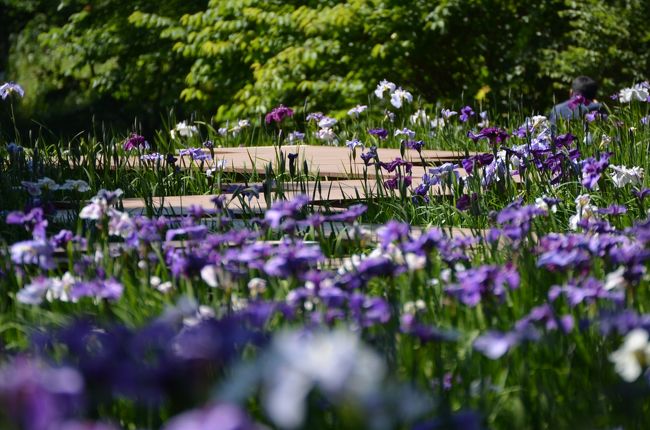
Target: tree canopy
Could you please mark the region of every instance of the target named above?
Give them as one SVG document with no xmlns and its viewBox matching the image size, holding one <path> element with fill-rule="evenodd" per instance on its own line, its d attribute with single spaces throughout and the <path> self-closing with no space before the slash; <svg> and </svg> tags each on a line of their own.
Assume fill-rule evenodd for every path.
<svg viewBox="0 0 650 430">
<path fill-rule="evenodd" d="M 342 111 L 369 93 L 379 80 L 387 78 L 419 94 L 429 102 L 489 98 L 503 104 L 514 98 L 540 110 L 549 107 L 557 90 L 564 91 L 575 75 L 589 74 L 601 82 L 604 94 L 620 85 L 647 77 L 650 55 L 647 49 L 650 33 L 645 24 L 650 18 L 650 9 L 640 0 L 603 2 L 556 0 L 534 3 L 503 0 L 325 0 L 164 0 L 153 2 L 142 0 L 29 0 L 1 0 L 9 13 L 3 16 L 0 47 L 5 78 L 20 81 L 28 90 L 24 114 L 45 116 L 86 109 L 98 114 L 105 110 L 152 119 L 170 108 L 228 119 L 260 114 L 279 104 Z"/>
</svg>

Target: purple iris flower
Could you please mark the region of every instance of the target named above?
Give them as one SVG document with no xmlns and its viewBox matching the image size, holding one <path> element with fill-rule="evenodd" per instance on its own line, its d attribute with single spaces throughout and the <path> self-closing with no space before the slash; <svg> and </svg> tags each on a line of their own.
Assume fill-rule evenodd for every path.
<svg viewBox="0 0 650 430">
<path fill-rule="evenodd" d="M 599 214 L 615 216 L 621 215 L 627 213 L 627 209 L 625 206 L 621 205 L 613 204 L 606 208 L 601 208 L 597 210 Z"/>
<path fill-rule="evenodd" d="M 385 300 L 379 297 L 371 297 L 358 293 L 354 293 L 351 297 L 349 303 L 350 310 L 360 327 L 370 327 L 379 324 L 385 324 L 390 320 L 391 314 L 389 303 Z"/>
<path fill-rule="evenodd" d="M 464 210 L 470 209 L 469 208 L 471 204 L 470 196 L 466 194 L 460 196 L 457 201 L 456 204 L 456 208 L 461 211 L 466 211 Z"/>
<path fill-rule="evenodd" d="M 134 149 L 149 149 L 150 145 L 149 144 L 144 137 L 133 132 L 128 139 L 124 142 L 123 147 L 124 151 L 130 151 Z"/>
<path fill-rule="evenodd" d="M 370 134 L 378 137 L 379 139 L 384 140 L 388 137 L 388 131 L 382 128 L 379 128 L 375 129 L 369 129 L 368 132 Z"/>
<path fill-rule="evenodd" d="M 600 112 L 596 111 L 591 111 L 593 112 L 588 112 L 585 116 L 586 121 L 589 122 L 593 122 L 597 120 L 602 118 L 603 116 Z"/>
<path fill-rule="evenodd" d="M 406 148 L 412 149 L 415 150 L 419 153 L 421 152 L 424 146 L 424 142 L 422 140 L 418 141 L 410 140 L 408 140 L 403 142 Z"/>
<path fill-rule="evenodd" d="M 412 163 L 405 161 L 398 157 L 394 160 L 388 163 L 380 162 L 379 165 L 388 172 L 390 173 L 394 172 L 397 167 L 405 166 L 406 173 L 411 173 L 412 169 Z"/>
<path fill-rule="evenodd" d="M 640 190 L 633 190 L 633 194 L 640 200 L 643 201 L 646 197 L 650 195 L 650 188 L 644 188 Z"/>
<path fill-rule="evenodd" d="M 588 276 L 588 278 L 577 283 L 567 285 L 562 287 L 558 286 L 554 286 L 549 290 L 548 295 L 550 301 L 555 301 L 561 295 L 565 295 L 570 306 L 574 307 L 584 302 L 588 304 L 593 303 L 597 300 L 609 300 L 618 304 L 623 304 L 626 294 L 622 291 L 609 291 L 605 289 L 601 281 Z"/>
<path fill-rule="evenodd" d="M 591 259 L 589 254 L 585 251 L 580 249 L 571 249 L 569 250 L 558 250 L 546 252 L 540 255 L 537 262 L 537 267 L 545 267 L 552 271 L 559 269 L 563 269 L 571 267 L 580 267 L 589 263 Z"/>
<path fill-rule="evenodd" d="M 494 360 L 499 358 L 524 341 L 537 341 L 540 337 L 538 330 L 529 323 L 527 324 L 521 324 L 514 329 L 507 332 L 493 331 L 489 331 L 477 338 L 472 346 L 489 358 Z"/>
<path fill-rule="evenodd" d="M 188 411 L 172 418 L 163 428 L 163 430 L 186 430 L 207 428 L 230 430 L 260 430 L 262 427 L 255 424 L 238 406 L 227 404 L 212 404 L 205 407 Z"/>
<path fill-rule="evenodd" d="M 253 184 L 248 187 L 239 186 L 235 188 L 231 186 L 226 187 L 226 192 L 238 195 L 246 198 L 249 203 L 255 198 L 259 198 L 260 194 L 264 191 L 264 186 L 261 184 Z"/>
<path fill-rule="evenodd" d="M 394 190 L 399 189 L 400 179 L 404 185 L 408 188 L 412 183 L 412 176 L 402 176 L 401 174 L 397 174 L 392 177 L 384 181 L 384 187 L 388 190 Z"/>
<path fill-rule="evenodd" d="M 280 124 L 285 118 L 289 118 L 294 115 L 294 111 L 291 109 L 282 105 L 280 105 L 272 110 L 272 111 L 265 116 L 265 120 L 266 124 L 270 124 L 273 122 Z"/>
<path fill-rule="evenodd" d="M 188 250 L 180 249 L 178 250 L 172 250 L 167 253 L 166 259 L 171 271 L 172 275 L 177 278 L 184 275 L 187 278 L 191 278 L 199 275 L 201 271 L 206 264 L 206 258 L 204 256 Z"/>
<path fill-rule="evenodd" d="M 458 112 L 447 109 L 445 108 L 441 110 L 441 113 L 444 119 L 448 119 L 453 116 L 458 114 Z M 471 108 L 470 109 L 471 111 Z"/>
<path fill-rule="evenodd" d="M 63 422 L 72 417 L 75 409 L 80 406 L 84 389 L 84 381 L 81 374 L 76 369 L 69 367 L 51 367 L 45 363 L 37 360 L 19 357 L 4 365 L 0 369 L 0 404 L 2 408 L 2 416 L 10 422 L 3 421 L 5 427 L 29 430 L 45 430 L 55 428 L 59 429 L 63 428 Z"/>
<path fill-rule="evenodd" d="M 71 296 L 74 300 L 84 297 L 89 297 L 97 299 L 105 299 L 115 301 L 121 298 L 124 288 L 122 284 L 113 278 L 110 278 L 105 280 L 98 279 L 90 281 L 83 281 L 75 283 L 71 291 Z"/>
<path fill-rule="evenodd" d="M 337 213 L 326 218 L 328 221 L 349 223 L 353 222 L 367 211 L 367 206 L 363 204 L 357 204 L 349 207 L 345 212 Z"/>
<path fill-rule="evenodd" d="M 472 203 L 478 201 L 478 197 L 477 193 L 473 192 L 471 195 L 467 194 L 461 195 L 458 199 L 456 203 L 456 208 L 461 211 L 464 211 L 470 208 Z"/>
<path fill-rule="evenodd" d="M 74 233 L 68 230 L 62 229 L 55 235 L 50 238 L 50 244 L 55 248 L 61 248 L 66 246 L 70 242 L 74 239 Z"/>
<path fill-rule="evenodd" d="M 475 142 L 479 140 L 484 138 L 489 140 L 490 145 L 494 145 L 499 144 L 503 142 L 511 136 L 504 130 L 497 127 L 490 127 L 488 128 L 483 128 L 477 135 L 468 130 L 467 136 Z"/>
<path fill-rule="evenodd" d="M 369 165 L 371 160 L 378 160 L 377 146 L 371 146 L 366 153 L 362 153 L 360 156 L 366 166 L 368 166 Z"/>
<path fill-rule="evenodd" d="M 621 335 L 624 335 L 636 328 L 641 327 L 650 330 L 650 314 L 639 314 L 629 308 L 614 312 L 604 312 L 600 314 L 597 320 L 600 330 L 603 335 L 608 335 L 614 333 Z"/>
<path fill-rule="evenodd" d="M 485 169 L 483 178 L 481 180 L 481 185 L 485 188 L 489 187 L 492 183 L 496 181 L 500 178 L 504 178 L 506 174 L 506 168 L 504 160 L 500 158 L 495 158 L 491 163 L 487 165 Z"/>
<path fill-rule="evenodd" d="M 591 102 L 591 100 L 586 99 L 583 95 L 579 94 L 574 94 L 569 101 L 568 105 L 569 109 L 573 110 L 577 108 L 580 105 L 589 105 Z"/>
<path fill-rule="evenodd" d="M 550 208 L 557 205 L 562 202 L 562 200 L 558 198 L 556 198 L 544 196 L 542 199 L 546 204 L 546 205 Z"/>
<path fill-rule="evenodd" d="M 300 141 L 303 141 L 305 137 L 305 133 L 304 133 L 297 131 L 293 131 L 287 135 L 287 140 L 292 143 Z"/>
<path fill-rule="evenodd" d="M 475 113 L 471 107 L 470 106 L 466 106 L 461 109 L 459 118 L 461 122 L 466 122 L 470 119 L 469 118 L 475 115 Z"/>
<path fill-rule="evenodd" d="M 324 114 L 320 112 L 315 112 L 308 114 L 306 117 L 306 121 L 314 121 L 318 123 L 320 120 L 324 118 Z"/>
<path fill-rule="evenodd" d="M 464 304 L 471 307 L 475 306 L 481 301 L 493 297 L 501 301 L 505 298 L 506 286 L 510 289 L 517 289 L 519 286 L 519 274 L 512 264 L 507 264 L 503 266 L 486 265 L 460 272 L 457 273 L 458 283 L 450 286 L 445 289 L 447 293 L 457 298 Z"/>
<path fill-rule="evenodd" d="M 320 288 L 318 291 L 318 297 L 323 300 L 323 303 L 328 307 L 342 307 L 346 303 L 348 299 L 349 293 L 339 288 L 335 287 L 328 287 L 326 288 Z"/>
<path fill-rule="evenodd" d="M 63 423 L 57 428 L 60 430 L 119 430 L 118 427 L 111 424 L 101 422 L 85 421 L 67 421 Z"/>
<path fill-rule="evenodd" d="M 14 264 L 38 265 L 42 269 L 46 270 L 53 269 L 55 266 L 53 255 L 54 250 L 51 244 L 44 239 L 37 239 L 13 243 L 10 249 L 11 259 Z"/>
<path fill-rule="evenodd" d="M 532 127 L 531 127 L 524 125 L 513 131 L 512 135 L 518 138 L 524 138 L 526 137 L 528 133 L 532 131 Z"/>
<path fill-rule="evenodd" d="M 400 222 L 393 220 L 391 220 L 387 223 L 377 231 L 377 235 L 382 248 L 386 249 L 391 243 L 398 241 L 402 241 L 408 238 L 410 230 L 409 224 Z"/>
<path fill-rule="evenodd" d="M 211 160 L 212 158 L 211 154 L 205 152 L 200 148 L 188 148 L 186 149 L 182 149 L 178 152 L 180 156 L 184 156 L 189 155 L 193 161 L 202 161 Z"/>
<path fill-rule="evenodd" d="M 208 226 L 200 224 L 198 225 L 192 225 L 185 227 L 181 227 L 176 229 L 172 229 L 168 230 L 165 237 L 165 241 L 168 242 L 173 240 L 177 237 L 187 235 L 189 240 L 199 240 L 203 239 L 208 231 Z"/>
<path fill-rule="evenodd" d="M 572 145 L 576 138 L 573 134 L 569 133 L 559 135 L 555 137 L 553 141 L 556 146 L 559 147 L 563 147 L 568 148 Z"/>
<path fill-rule="evenodd" d="M 574 321 L 572 315 L 557 316 L 553 310 L 552 306 L 547 303 L 533 308 L 528 315 L 516 322 L 515 327 L 518 332 L 523 332 L 534 324 L 538 324 L 543 325 L 546 330 L 553 331 L 560 329 L 565 334 L 570 333 L 574 327 Z"/>
<path fill-rule="evenodd" d="M 502 226 L 502 233 L 515 242 L 522 240 L 529 233 L 532 220 L 539 216 L 546 215 L 546 211 L 534 205 L 523 205 L 520 198 L 499 212 L 496 218 L 496 222 Z"/>
<path fill-rule="evenodd" d="M 582 185 L 591 190 L 595 188 L 603 172 L 609 165 L 609 159 L 612 153 L 603 153 L 598 161 L 592 157 L 591 157 L 583 161 L 582 166 Z"/>
<path fill-rule="evenodd" d="M 24 226 L 26 230 L 32 232 L 34 239 L 45 239 L 46 235 L 46 229 L 48 225 L 48 221 L 44 217 L 43 208 L 37 207 L 32 209 L 28 213 L 18 212 L 10 212 L 7 216 L 6 223 L 12 225 L 20 225 Z"/>
<path fill-rule="evenodd" d="M 307 273 L 309 268 L 324 259 L 322 252 L 318 246 L 312 246 L 290 245 L 286 244 L 279 247 L 271 259 L 264 264 L 264 270 L 270 276 L 275 276 L 285 278 L 292 276 L 298 277 L 302 274 Z"/>
<path fill-rule="evenodd" d="M 519 343 L 520 339 L 516 333 L 510 332 L 488 331 L 476 339 L 473 344 L 473 348 L 482 353 L 487 357 L 493 360 L 498 359 L 507 353 L 511 349 Z"/>
<path fill-rule="evenodd" d="M 475 430 L 480 430 L 484 428 L 483 424 L 484 418 L 480 413 L 469 410 L 461 410 L 435 419 L 416 424 L 411 430 L 433 430 L 452 429 Z"/>
<path fill-rule="evenodd" d="M 592 259 L 590 253 L 590 245 L 588 237 L 581 234 L 558 234 L 552 233 L 542 237 L 539 241 L 538 251 L 539 257 L 537 263 L 537 267 L 544 267 L 552 271 L 569 268 L 583 269 L 588 268 Z M 598 242 L 592 246 L 596 248 L 591 252 L 598 255 L 600 252 L 598 248 L 605 246 L 611 246 L 607 240 L 606 236 L 601 236 Z"/>
<path fill-rule="evenodd" d="M 155 152 L 154 153 L 146 154 L 141 155 L 140 158 L 142 161 L 157 162 L 161 162 L 165 161 L 166 157 L 162 154 Z"/>
<path fill-rule="evenodd" d="M 329 220 L 326 216 L 319 212 L 320 213 L 315 213 L 310 215 L 304 220 L 298 222 L 298 225 L 302 227 L 308 227 L 319 228 Z"/>
<path fill-rule="evenodd" d="M 494 159 L 494 155 L 489 153 L 484 153 L 482 154 L 478 154 L 462 160 L 461 163 L 463 167 L 468 174 L 472 174 L 474 167 L 482 167 L 490 164 Z"/>
<path fill-rule="evenodd" d="M 356 139 L 351 139 L 353 140 L 348 140 L 346 141 L 346 145 L 350 150 L 354 150 L 356 147 L 360 147 L 362 148 L 365 146 L 364 145 L 360 140 Z"/>
<path fill-rule="evenodd" d="M 24 148 L 21 146 L 13 142 L 10 142 L 7 146 L 6 148 L 9 154 L 13 156 L 15 156 L 24 152 Z"/>
<path fill-rule="evenodd" d="M 396 268 L 392 260 L 386 257 L 380 256 L 378 257 L 370 257 L 363 260 L 361 262 L 357 268 L 358 274 L 367 280 L 374 277 L 385 276 L 392 276 Z"/>
<path fill-rule="evenodd" d="M 280 228 L 283 220 L 287 218 L 292 218 L 296 216 L 303 207 L 309 203 L 309 197 L 305 195 L 298 195 L 293 200 L 287 201 L 279 201 L 274 203 L 270 209 L 266 211 L 264 219 L 270 227 L 276 229 Z"/>
<path fill-rule="evenodd" d="M 430 189 L 430 185 L 427 183 L 423 182 L 417 186 L 413 191 L 414 196 L 426 197 L 427 196 Z"/>
<path fill-rule="evenodd" d="M 429 174 L 425 173 L 422 177 L 422 182 L 432 186 L 440 183 L 449 178 L 453 175 L 457 180 L 460 176 L 457 170 L 458 166 L 452 163 L 445 163 L 437 167 L 433 167 L 429 170 Z"/>
</svg>

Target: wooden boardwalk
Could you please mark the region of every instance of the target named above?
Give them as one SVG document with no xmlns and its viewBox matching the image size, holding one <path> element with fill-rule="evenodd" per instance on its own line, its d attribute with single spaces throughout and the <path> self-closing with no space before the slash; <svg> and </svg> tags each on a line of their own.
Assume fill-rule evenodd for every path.
<svg viewBox="0 0 650 430">
<path fill-rule="evenodd" d="M 303 145 L 290 145 L 281 147 L 273 146 L 261 146 L 226 148 L 215 148 L 212 153 L 206 149 L 201 150 L 204 154 L 213 156 L 213 160 L 193 161 L 190 155 L 177 156 L 177 165 L 184 169 L 194 165 L 206 171 L 214 167 L 217 162 L 225 162 L 224 172 L 265 176 L 269 165 L 276 174 L 280 169 L 281 152 L 285 157 L 285 171 L 289 171 L 289 154 L 297 154 L 295 164 L 297 171 L 302 171 L 304 163 L 307 163 L 309 174 L 314 177 L 318 174 L 323 179 L 329 180 L 362 178 L 365 164 L 361 157 L 362 151 L 360 147 L 354 152 L 346 147 Z M 399 157 L 414 164 L 413 174 L 419 176 L 426 172 L 428 166 L 434 166 L 449 162 L 458 164 L 467 155 L 459 151 L 423 150 L 421 156 L 414 150 L 405 150 L 403 158 L 399 149 L 387 148 L 379 148 L 377 151 L 380 162 L 389 162 Z M 156 163 L 141 161 L 136 155 L 120 160 L 120 168 L 134 169 L 151 167 Z M 106 163 L 110 163 L 110 168 L 116 168 L 115 160 L 106 160 L 100 157 L 95 162 L 96 168 L 103 168 Z M 367 169 L 368 178 L 375 178 L 377 174 L 375 167 L 371 165 Z M 475 155 L 476 151 L 468 154 Z"/>
<path fill-rule="evenodd" d="M 394 173 L 389 173 L 372 165 L 366 166 L 360 155 L 365 151 L 360 148 L 354 151 L 344 146 L 289 145 L 285 146 L 259 146 L 230 148 L 198 149 L 199 154 L 211 154 L 211 159 L 202 161 L 192 160 L 190 155 L 178 156 L 177 165 L 184 169 L 194 165 L 206 171 L 222 161 L 225 172 L 251 175 L 246 184 L 236 184 L 222 183 L 213 195 L 194 195 L 122 199 L 123 209 L 133 215 L 140 214 L 178 216 L 189 214 L 191 207 L 199 207 L 208 213 L 215 209 L 214 197 L 220 195 L 226 208 L 236 215 L 259 215 L 268 209 L 274 201 L 290 199 L 302 194 L 307 195 L 315 209 L 341 210 L 354 202 L 390 197 L 391 199 L 410 198 L 414 189 L 422 183 L 424 174 L 433 166 L 449 163 L 460 164 L 461 159 L 478 153 L 462 153 L 458 151 L 424 150 L 420 153 L 407 149 L 402 154 L 399 149 L 377 148 L 378 158 L 384 163 L 400 158 L 413 163 L 410 185 L 406 187 L 406 195 L 402 195 L 400 189 L 389 189 L 385 181 L 394 178 Z M 263 179 L 270 166 L 276 175 L 282 169 L 280 160 L 284 160 L 284 172 L 290 172 L 289 154 L 295 154 L 295 171 L 300 172 L 305 164 L 309 167 L 309 179 L 319 175 L 319 181 L 290 180 L 288 175 L 282 175 L 283 181 L 270 181 Z M 452 191 L 447 186 L 435 185 L 430 188 L 429 196 L 445 198 L 452 197 Z M 132 168 L 146 168 L 153 163 L 142 162 L 135 155 L 125 162 Z M 459 177 L 467 177 L 467 172 L 461 167 L 455 167 Z M 519 176 L 513 176 L 513 182 L 520 182 Z M 256 193 L 250 194 L 254 188 Z"/>
<path fill-rule="evenodd" d="M 296 161 L 296 168 L 301 169 L 306 160 L 310 172 L 326 178 L 358 178 L 363 176 L 365 164 L 361 157 L 363 152 L 360 148 L 353 152 L 348 147 L 317 146 L 308 145 L 274 147 L 270 146 L 233 148 L 215 148 L 213 157 L 218 160 L 225 160 L 226 164 L 225 171 L 241 173 L 254 172 L 263 176 L 269 163 L 277 173 L 281 151 L 287 159 L 289 154 L 298 154 Z M 465 158 L 465 154 L 455 151 L 422 150 L 422 158 L 415 150 L 406 150 L 403 159 L 412 163 L 416 166 L 422 166 L 422 159 L 429 165 L 437 165 L 449 162 L 457 163 Z M 377 150 L 380 161 L 387 162 L 402 157 L 399 149 L 381 148 Z M 376 178 L 376 169 L 371 165 L 368 169 L 368 178 Z M 289 169 L 288 159 L 284 168 Z M 425 169 L 414 169 L 423 173 Z M 181 161 L 189 163 L 190 159 Z"/>
</svg>

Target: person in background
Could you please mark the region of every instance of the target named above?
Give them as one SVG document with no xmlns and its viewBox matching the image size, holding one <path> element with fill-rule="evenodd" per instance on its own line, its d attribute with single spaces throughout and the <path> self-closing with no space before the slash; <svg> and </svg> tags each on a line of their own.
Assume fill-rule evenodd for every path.
<svg viewBox="0 0 650 430">
<path fill-rule="evenodd" d="M 585 114 L 595 111 L 600 111 L 602 107 L 601 103 L 597 102 L 596 97 L 598 89 L 598 83 L 593 79 L 587 76 L 578 76 L 572 83 L 569 100 L 563 102 L 554 106 L 549 115 L 550 122 L 554 125 L 560 119 L 569 120 L 582 118 Z"/>
</svg>

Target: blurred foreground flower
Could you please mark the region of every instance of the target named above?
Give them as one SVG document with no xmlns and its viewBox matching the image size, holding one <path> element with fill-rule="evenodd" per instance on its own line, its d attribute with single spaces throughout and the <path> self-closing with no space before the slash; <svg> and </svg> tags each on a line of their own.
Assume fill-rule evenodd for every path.
<svg viewBox="0 0 650 430">
<path fill-rule="evenodd" d="M 616 372 L 627 382 L 632 382 L 638 379 L 642 372 L 643 368 L 650 364 L 650 349 L 649 336 L 647 331 L 641 328 L 637 328 L 628 333 L 625 338 L 623 345 L 609 356 L 610 361 L 614 363 Z"/>
<path fill-rule="evenodd" d="M 171 419 L 162 430 L 183 430 L 206 429 L 237 430 L 247 430 L 262 429 L 263 427 L 257 425 L 252 422 L 243 411 L 236 406 L 225 404 L 214 404 L 201 409 L 193 410 L 184 413 Z"/>
<path fill-rule="evenodd" d="M 12 362 L 4 365 L 0 372 L 0 422 L 7 424 L 2 418 L 8 419 L 12 423 L 16 424 L 16 428 L 28 430 L 43 430 L 60 428 L 63 423 L 73 412 L 79 401 L 84 389 L 84 382 L 80 373 L 75 369 L 68 367 L 53 368 L 39 361 L 25 358 L 18 358 Z"/>
<path fill-rule="evenodd" d="M 329 398 L 333 400 L 357 401 L 376 392 L 385 374 L 385 367 L 378 355 L 364 345 L 356 335 L 342 330 L 328 333 L 307 334 L 299 332 L 287 332 L 279 334 L 274 341 L 264 377 L 263 403 L 271 419 L 282 428 L 297 428 L 303 423 L 306 413 L 306 398 L 313 387 L 317 387 Z"/>
<path fill-rule="evenodd" d="M 308 330 L 283 331 L 275 335 L 269 349 L 259 360 L 240 367 L 233 375 L 230 381 L 223 385 L 218 397 L 225 402 L 243 402 L 256 392 L 261 392 L 261 403 L 267 415 L 275 426 L 284 429 L 302 428 L 306 421 L 313 423 L 307 416 L 315 411 L 307 405 L 312 401 L 311 391 L 317 391 L 327 405 L 342 411 L 338 428 L 397 428 L 396 424 L 411 423 L 429 410 L 432 405 L 427 397 L 411 388 L 393 383 L 387 377 L 387 369 L 380 355 L 364 344 L 358 335 L 346 330 L 339 329 L 334 331 Z"/>
</svg>

